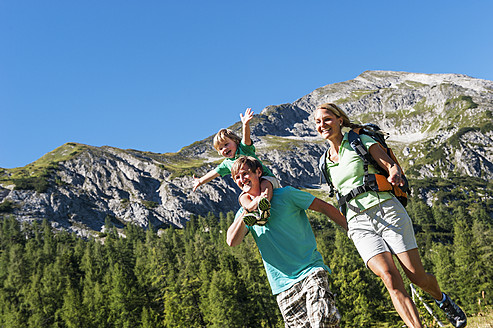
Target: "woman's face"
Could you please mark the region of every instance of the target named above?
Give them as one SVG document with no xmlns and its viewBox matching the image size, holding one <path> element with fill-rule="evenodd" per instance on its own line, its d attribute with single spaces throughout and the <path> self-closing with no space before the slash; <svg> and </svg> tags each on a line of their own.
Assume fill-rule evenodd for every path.
<svg viewBox="0 0 493 328">
<path fill-rule="evenodd" d="M 320 108 L 315 110 L 315 121 L 317 132 L 325 139 L 331 139 L 331 138 L 341 134 L 341 127 L 343 120 L 342 118 L 339 118 L 329 110 L 324 108 Z"/>
</svg>

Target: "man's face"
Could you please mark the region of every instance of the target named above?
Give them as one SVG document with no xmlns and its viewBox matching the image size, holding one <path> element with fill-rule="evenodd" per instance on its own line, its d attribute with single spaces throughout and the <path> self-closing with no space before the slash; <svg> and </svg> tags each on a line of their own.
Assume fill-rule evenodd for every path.
<svg viewBox="0 0 493 328">
<path fill-rule="evenodd" d="M 259 167 L 254 173 L 246 164 L 242 164 L 239 170 L 238 170 L 233 178 L 236 183 L 240 188 L 244 192 L 256 196 L 260 193 L 260 182 L 261 170 Z"/>
</svg>

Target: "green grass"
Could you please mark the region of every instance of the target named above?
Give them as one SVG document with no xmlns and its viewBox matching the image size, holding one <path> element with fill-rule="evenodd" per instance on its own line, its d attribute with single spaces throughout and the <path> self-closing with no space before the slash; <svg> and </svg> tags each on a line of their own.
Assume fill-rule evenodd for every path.
<svg viewBox="0 0 493 328">
<path fill-rule="evenodd" d="M 160 156 L 159 161 L 161 161 L 160 167 L 170 172 L 170 179 L 186 176 L 191 176 L 195 174 L 195 170 L 199 169 L 207 164 L 219 164 L 222 159 L 218 159 L 217 161 L 211 163 L 203 159 L 196 158 L 194 159 L 181 156 L 179 153 L 168 153 Z"/>
<path fill-rule="evenodd" d="M 150 201 L 142 200 L 142 204 L 148 209 L 153 209 L 159 206 L 159 203 L 154 201 Z"/>
<path fill-rule="evenodd" d="M 471 127 L 463 127 L 459 129 L 458 132 L 451 136 L 447 141 L 451 146 L 460 147 L 460 138 L 464 135 L 469 132 L 473 132 L 481 130 L 479 128 Z"/>
<path fill-rule="evenodd" d="M 58 163 L 74 158 L 88 148 L 86 145 L 74 143 L 67 143 L 48 153 L 36 161 L 23 167 L 21 167 L 10 169 L 4 169 L 0 170 L 0 184 L 11 184 L 15 185 L 15 189 L 26 190 L 35 190 L 38 192 L 45 192 L 49 185 L 48 178 L 52 172 L 58 168 Z"/>
<path fill-rule="evenodd" d="M 349 96 L 345 98 L 341 98 L 333 102 L 336 104 L 340 104 L 348 102 L 357 101 L 367 96 L 375 93 L 379 91 L 377 90 L 353 90 Z"/>
<path fill-rule="evenodd" d="M 489 310 L 491 311 L 484 313 L 471 317 L 468 318 L 468 323 L 467 327 L 470 328 L 493 328 L 493 311 Z"/>
<path fill-rule="evenodd" d="M 445 106 L 453 106 L 457 108 L 462 110 L 473 109 L 478 107 L 478 104 L 473 101 L 472 97 L 464 95 L 462 95 L 457 97 L 450 99 L 445 102 Z"/>
<path fill-rule="evenodd" d="M 262 147 L 257 147 L 262 151 L 260 152 L 265 152 L 271 150 L 288 151 L 292 151 L 304 146 L 307 142 L 302 139 L 297 139 L 287 138 L 270 135 L 263 136 L 263 138 L 267 145 L 268 146 Z M 321 138 L 313 142 L 316 143 L 323 143 L 326 141 Z"/>
<path fill-rule="evenodd" d="M 7 213 L 11 212 L 14 208 L 14 203 L 8 200 L 4 200 L 1 204 L 0 202 L 0 213 Z"/>
</svg>

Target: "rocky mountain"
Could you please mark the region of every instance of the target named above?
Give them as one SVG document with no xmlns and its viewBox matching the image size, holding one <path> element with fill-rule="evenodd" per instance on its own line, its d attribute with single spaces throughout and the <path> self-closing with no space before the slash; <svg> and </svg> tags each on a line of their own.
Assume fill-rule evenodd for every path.
<svg viewBox="0 0 493 328">
<path fill-rule="evenodd" d="M 352 80 L 323 86 L 292 103 L 265 107 L 251 122 L 252 136 L 259 156 L 281 180 L 282 184 L 309 189 L 320 194 L 317 162 L 326 145 L 314 130 L 313 111 L 319 103 L 334 102 L 341 106 L 355 122 L 375 122 L 390 135 L 388 140 L 409 176 L 418 188 L 413 190 L 431 204 L 440 186 L 437 179 L 448 181 L 447 188 L 457 188 L 456 178 L 473 179 L 482 190 L 465 190 L 478 193 L 491 204 L 493 168 L 493 82 L 456 74 L 424 74 L 384 71 L 367 71 Z M 174 153 L 159 154 L 135 150 L 125 150 L 112 147 L 96 147 L 73 143 L 65 144 L 25 167 L 12 169 L 0 169 L 0 216 L 12 215 L 22 221 L 49 219 L 56 228 L 74 231 L 81 235 L 94 234 L 104 229 L 105 222 L 109 220 L 118 227 L 130 222 L 143 226 L 161 227 L 171 225 L 183 227 L 191 214 L 204 215 L 210 212 L 217 214 L 237 210 L 239 191 L 230 177 L 216 179 L 192 192 L 193 174 L 202 175 L 222 161 L 212 146 L 212 135 Z M 241 126 L 238 122 L 229 127 L 241 135 Z"/>
</svg>

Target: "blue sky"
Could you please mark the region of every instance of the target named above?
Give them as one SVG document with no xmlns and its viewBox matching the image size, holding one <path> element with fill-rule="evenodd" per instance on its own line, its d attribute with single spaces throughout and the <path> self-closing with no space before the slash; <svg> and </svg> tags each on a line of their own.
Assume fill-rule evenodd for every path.
<svg viewBox="0 0 493 328">
<path fill-rule="evenodd" d="M 177 151 L 184 146 L 207 137 L 239 120 L 239 113 L 251 106 L 257 114 L 266 106 L 292 102 L 321 86 L 352 79 L 366 70 L 390 70 L 423 73 L 459 73 L 493 81 L 493 1 L 487 1 L 267 1 L 223 1 L 205 0 L 158 1 L 102 0 L 66 1 L 0 0 L 0 167 L 9 168 L 27 165 L 66 142 L 78 142 L 95 146 L 107 145 L 125 149 L 129 148 L 160 153 Z"/>
</svg>

